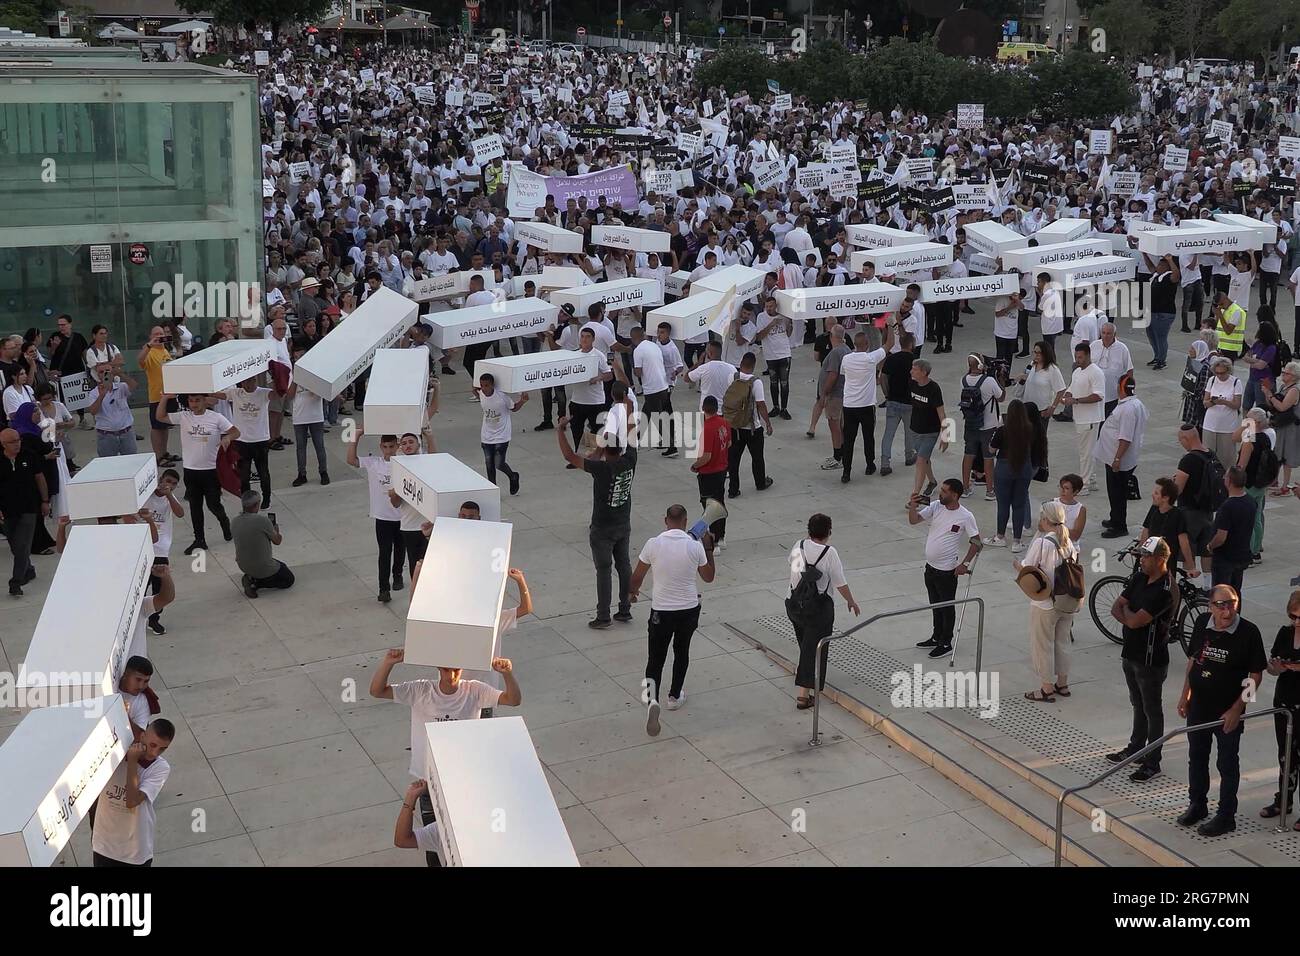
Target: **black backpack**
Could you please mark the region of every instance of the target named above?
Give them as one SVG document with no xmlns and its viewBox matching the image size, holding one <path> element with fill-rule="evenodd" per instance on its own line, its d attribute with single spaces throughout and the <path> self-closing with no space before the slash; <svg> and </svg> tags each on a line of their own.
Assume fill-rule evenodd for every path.
<svg viewBox="0 0 1300 956">
<path fill-rule="evenodd" d="M 1208 452 L 1199 453 L 1203 459 L 1200 483 L 1196 500 L 1191 504 L 1194 509 L 1203 512 L 1216 513 L 1228 496 L 1227 490 L 1224 484 L 1225 469 L 1215 454 Z"/>
<path fill-rule="evenodd" d="M 959 406 L 966 423 L 976 428 L 982 425 L 985 409 L 985 403 L 982 392 L 982 384 L 989 377 L 986 373 L 982 373 L 976 383 L 968 385 L 964 376 L 962 380 L 962 388 L 960 393 Z"/>
<path fill-rule="evenodd" d="M 1255 437 L 1256 451 L 1253 457 L 1254 470 L 1253 479 L 1250 485 L 1253 489 L 1269 488 L 1277 478 L 1280 470 L 1280 461 L 1267 435 L 1257 431 Z"/>
<path fill-rule="evenodd" d="M 816 613 L 818 603 L 823 593 L 818 585 L 823 573 L 816 567 L 829 551 L 830 545 L 825 545 L 822 552 L 812 564 L 805 564 L 799 579 L 790 596 L 791 607 L 800 614 L 809 615 Z M 804 539 L 799 545 L 800 555 L 803 551 Z"/>
<path fill-rule="evenodd" d="M 1292 361 L 1294 357 L 1293 352 L 1286 342 L 1279 339 L 1276 345 L 1275 356 L 1271 368 L 1271 372 L 1275 382 L 1282 372 L 1285 365 Z"/>
</svg>

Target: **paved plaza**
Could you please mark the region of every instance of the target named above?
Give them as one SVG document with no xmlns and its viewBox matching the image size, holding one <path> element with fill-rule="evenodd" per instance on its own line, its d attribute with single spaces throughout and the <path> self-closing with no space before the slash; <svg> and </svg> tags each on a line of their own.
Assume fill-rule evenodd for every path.
<svg viewBox="0 0 1300 956">
<path fill-rule="evenodd" d="M 660 737 L 647 738 L 639 688 L 645 664 L 647 601 L 633 607 L 634 622 L 591 631 L 596 584 L 587 545 L 590 478 L 564 469 L 553 432 L 534 433 L 540 402 L 531 402 L 517 415 L 509 460 L 523 475 L 520 495 L 503 498 L 503 519 L 514 524 L 512 564 L 525 570 L 536 613 L 503 639 L 525 697 L 519 712 L 527 723 L 583 865 L 1051 865 L 1051 852 L 1039 840 L 874 725 L 861 706 L 823 704 L 823 747 L 810 749 L 811 714 L 794 708 L 790 640 L 781 631 L 791 549 L 814 510 L 834 517 L 833 538 L 864 614 L 926 603 L 922 578 L 924 526 L 909 527 L 903 509 L 912 481 L 908 468 L 840 484 L 838 472 L 817 469 L 830 448 L 824 420 L 814 442 L 804 438 L 815 373 L 810 346 L 795 351 L 790 422 L 779 421 L 766 449 L 772 489 L 756 493 L 745 464 L 715 582 L 705 586 L 683 710 L 665 713 Z M 232 545 L 214 535 L 204 571 L 178 553 L 190 539 L 187 520 L 178 520 L 172 558 L 178 598 L 164 614 L 167 635 L 148 637 L 163 712 L 179 731 L 167 757 L 173 768 L 158 804 L 157 866 L 425 865 L 422 853 L 393 848 L 393 830 L 409 766 L 409 713 L 404 706 L 367 697 L 369 678 L 385 648 L 401 645 L 409 588 L 387 605 L 376 603 L 376 546 L 363 474 L 347 467 L 340 427 L 327 435 L 332 485 L 291 488 L 293 449 L 273 453 L 274 505 L 285 540 L 276 553 L 298 576 L 294 589 L 248 600 L 240 592 Z M 1020 699 L 1035 683 L 1028 660 L 1026 600 L 1014 586 L 1009 550 L 985 549 L 970 591 L 987 601 L 983 666 L 999 674 L 1001 715 L 987 722 L 966 714 L 936 715 L 1048 774 L 1079 756 L 1070 750 L 1044 754 L 1022 728 L 1054 721 L 1080 739 L 1114 750 L 1128 737 L 1128 707 L 1116 646 L 1104 640 L 1084 613 L 1077 619 L 1072 699 L 1038 705 Z M 1245 612 L 1272 642 L 1297 565 L 1300 501 L 1269 499 L 1263 566 L 1246 572 Z M 1183 335 L 1173 334 L 1179 357 L 1158 379 L 1142 368 L 1151 353 L 1141 332 L 1126 331 L 1138 371 L 1138 395 L 1152 412 L 1139 471 L 1141 487 L 1174 470 Z M 633 559 L 673 501 L 698 511 L 688 460 L 642 454 L 634 483 Z M 479 413 L 463 372 L 443 379 L 443 408 L 432 425 L 440 447 L 480 470 Z M 58 558 L 43 557 L 24 599 L 9 602 L 0 632 L 0 668 L 18 671 Z M 911 645 L 929 634 L 928 614 L 885 621 L 859 634 L 854 660 L 934 665 Z M 1276 780 L 1271 726 L 1249 726 L 1243 750 L 1242 820 L 1252 821 Z M 935 356 L 936 374 L 952 407 L 966 350 L 992 350 L 989 306 L 984 303 L 959 332 L 954 354 Z M 1078 469 L 1072 429 L 1051 425 L 1051 483 L 1033 486 L 1034 507 L 1060 474 Z M 1171 807 L 1185 796 L 1185 743 L 1171 747 L 1154 787 Z M 831 681 L 866 704 L 880 677 L 850 668 L 837 645 Z M 1286 862 L 1285 851 L 1228 858 L 1231 844 L 1205 850 L 1215 862 Z M 1085 552 L 1098 546 L 1105 496 L 1090 496 Z M 973 668 L 976 630 L 972 611 L 959 641 L 957 667 Z M 89 866 L 89 828 L 82 826 L 60 860 Z M 1175 648 L 1165 698 L 1171 729 L 1184 658 Z M 990 534 L 995 510 L 979 490 L 966 504 Z M 914 713 L 894 716 L 919 736 L 948 735 Z M 940 478 L 958 473 L 960 445 L 935 459 Z M 1150 858 L 1112 846 L 1107 862 L 1150 863 Z M 1130 528 L 1140 527 L 1146 501 L 1130 503 Z M 690 408 L 696 394 L 679 385 L 675 404 Z M 426 675 L 424 669 L 401 665 L 394 680 Z M 0 738 L 17 724 L 19 713 L 4 712 Z M 1088 822 L 1071 810 L 1067 831 L 1086 829 Z M 1272 701 L 1268 678 L 1258 708 Z M 848 614 L 837 598 L 837 624 Z"/>
</svg>

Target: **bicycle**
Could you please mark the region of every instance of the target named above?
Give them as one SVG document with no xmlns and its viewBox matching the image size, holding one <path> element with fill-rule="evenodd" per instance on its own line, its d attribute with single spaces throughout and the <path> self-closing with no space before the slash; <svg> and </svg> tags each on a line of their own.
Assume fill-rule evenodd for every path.
<svg viewBox="0 0 1300 956">
<path fill-rule="evenodd" d="M 1142 573 L 1138 564 L 1129 575 L 1107 575 L 1097 580 L 1091 588 L 1088 599 L 1090 614 L 1097 628 L 1113 643 L 1122 644 L 1124 639 L 1121 624 L 1111 616 L 1111 609 L 1135 575 Z M 1201 615 L 1209 612 L 1209 596 L 1188 577 L 1182 566 L 1175 568 L 1180 601 L 1177 621 L 1169 628 L 1167 644 L 1178 643 L 1186 656 L 1190 656 L 1190 644 L 1193 630 Z M 1139 553 L 1136 542 L 1114 554 L 1115 559 L 1122 564 Z"/>
</svg>

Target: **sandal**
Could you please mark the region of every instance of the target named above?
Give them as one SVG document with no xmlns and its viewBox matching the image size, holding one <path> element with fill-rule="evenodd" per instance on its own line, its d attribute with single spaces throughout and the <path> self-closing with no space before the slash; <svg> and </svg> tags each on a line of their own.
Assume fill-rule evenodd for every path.
<svg viewBox="0 0 1300 956">
<path fill-rule="evenodd" d="M 1280 487 L 1272 490 L 1269 493 L 1271 497 L 1287 497 L 1293 494 L 1292 487 L 1294 487 L 1289 485 L 1284 487 Z"/>
<path fill-rule="evenodd" d="M 1056 694 L 1060 696 L 1068 698 L 1068 697 L 1072 696 L 1068 685 L 1061 685 L 1054 685 Z"/>
<path fill-rule="evenodd" d="M 1026 700 L 1037 702 L 1055 702 L 1055 696 L 1044 694 L 1040 689 L 1032 692 L 1028 692 L 1023 695 Z"/>
<path fill-rule="evenodd" d="M 1263 808 L 1259 811 L 1259 815 L 1261 818 L 1268 819 L 1274 818 L 1280 815 L 1280 808 L 1278 804 L 1274 803 Z"/>
<path fill-rule="evenodd" d="M 806 697 L 801 696 L 797 698 L 796 708 L 800 710 L 804 710 L 809 709 L 814 706 L 815 699 L 815 695 L 811 695 Z"/>
</svg>

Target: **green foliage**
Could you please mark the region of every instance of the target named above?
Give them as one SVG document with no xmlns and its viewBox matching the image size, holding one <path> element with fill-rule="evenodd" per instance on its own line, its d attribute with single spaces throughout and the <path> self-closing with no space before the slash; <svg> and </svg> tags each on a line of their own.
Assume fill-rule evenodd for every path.
<svg viewBox="0 0 1300 956">
<path fill-rule="evenodd" d="M 1135 100 L 1135 91 L 1127 71 L 1113 66 L 1100 56 L 1076 49 L 1067 52 L 1063 57 L 1038 61 L 1029 69 L 1033 79 L 1033 94 L 1037 112 L 1046 118 L 1061 120 L 1110 119 L 1130 108 Z"/>
<path fill-rule="evenodd" d="M 39 36 L 45 36 L 48 30 L 42 20 L 53 12 L 51 3 L 32 2 L 32 0 L 8 0 L 0 3 L 0 24 L 16 30 L 33 33 Z"/>
<path fill-rule="evenodd" d="M 1300 0 L 1232 0 L 1215 21 L 1228 49 L 1240 56 L 1248 58 L 1265 57 L 1281 44 L 1286 44 L 1300 38 Z"/>
<path fill-rule="evenodd" d="M 192 14 L 210 12 L 218 23 L 233 25 L 272 27 L 287 23 L 312 23 L 323 17 L 329 10 L 329 0 L 177 0 L 178 7 L 185 12 Z"/>
<path fill-rule="evenodd" d="M 1106 0 L 1091 11 L 1089 22 L 1091 27 L 1100 27 L 1106 31 L 1108 53 L 1124 57 L 1135 57 L 1151 52 L 1153 40 L 1158 31 L 1158 12 L 1144 0 Z"/>
</svg>

